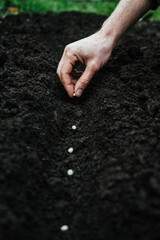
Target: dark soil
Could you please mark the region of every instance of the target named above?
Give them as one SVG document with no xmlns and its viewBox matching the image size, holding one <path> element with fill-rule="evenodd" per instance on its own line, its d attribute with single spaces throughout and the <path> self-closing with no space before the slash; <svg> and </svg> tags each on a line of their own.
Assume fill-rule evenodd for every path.
<svg viewBox="0 0 160 240">
<path fill-rule="evenodd" d="M 70 99 L 61 84 L 56 74 L 56 69 L 65 45 L 69 43 L 89 35 L 99 29 L 106 17 L 72 12 L 55 15 L 49 12 L 45 15 L 35 14 L 21 14 L 17 16 L 7 16 L 0 24 L 0 160 L 0 240 L 7 240 L 140 240 L 160 240 L 160 22 L 140 22 L 123 36 L 116 47 L 109 62 L 98 72 L 81 98 Z M 59 228 L 66 223 L 69 227 L 69 231 L 63 232 Z M 68 176 L 66 172 L 70 168 L 74 170 L 74 176 Z M 74 147 L 74 153 L 68 154 L 68 147 Z M 76 132 L 70 128 L 74 123 L 77 127 Z"/>
</svg>

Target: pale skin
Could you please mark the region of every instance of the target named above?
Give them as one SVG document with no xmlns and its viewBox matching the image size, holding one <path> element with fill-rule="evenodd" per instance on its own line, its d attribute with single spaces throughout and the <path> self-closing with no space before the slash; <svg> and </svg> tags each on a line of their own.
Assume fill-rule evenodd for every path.
<svg viewBox="0 0 160 240">
<path fill-rule="evenodd" d="M 90 36 L 70 44 L 65 47 L 63 55 L 60 61 L 58 66 L 57 73 L 62 83 L 68 94 L 72 98 L 74 93 L 76 93 L 76 97 L 80 97 L 87 86 L 97 71 L 106 64 L 110 57 L 113 49 L 116 43 L 122 34 L 149 10 L 154 6 L 154 0 L 121 0 L 116 8 L 109 18 L 104 22 L 100 30 L 94 34 Z M 74 67 L 77 61 L 78 61 L 85 65 L 85 69 L 84 72 L 78 72 Z"/>
</svg>

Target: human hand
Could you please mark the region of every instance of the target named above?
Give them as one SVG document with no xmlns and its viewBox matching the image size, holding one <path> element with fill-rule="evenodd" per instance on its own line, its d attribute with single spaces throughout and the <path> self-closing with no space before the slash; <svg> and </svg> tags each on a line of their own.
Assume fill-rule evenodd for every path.
<svg viewBox="0 0 160 240">
<path fill-rule="evenodd" d="M 73 98 L 73 93 L 75 92 L 77 97 L 80 97 L 83 91 L 88 85 L 90 81 L 94 75 L 108 60 L 111 54 L 114 44 L 111 36 L 107 38 L 103 32 L 100 31 L 88 37 L 70 44 L 65 47 L 63 55 L 60 62 L 58 66 L 57 73 L 69 96 Z M 77 61 L 78 61 L 85 65 L 85 69 L 83 73 L 75 70 L 74 67 Z M 78 79 L 76 82 L 75 78 Z"/>
</svg>

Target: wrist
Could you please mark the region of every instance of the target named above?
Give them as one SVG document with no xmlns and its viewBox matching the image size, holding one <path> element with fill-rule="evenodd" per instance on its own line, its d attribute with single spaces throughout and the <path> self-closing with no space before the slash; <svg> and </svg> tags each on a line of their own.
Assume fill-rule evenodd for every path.
<svg viewBox="0 0 160 240">
<path fill-rule="evenodd" d="M 112 46 L 114 47 L 119 38 L 118 32 L 117 32 L 115 27 L 114 26 L 111 22 L 112 21 L 106 20 L 103 24 L 100 30 L 99 29 L 99 34 L 102 38 L 108 42 L 109 39 L 110 41 Z"/>
</svg>

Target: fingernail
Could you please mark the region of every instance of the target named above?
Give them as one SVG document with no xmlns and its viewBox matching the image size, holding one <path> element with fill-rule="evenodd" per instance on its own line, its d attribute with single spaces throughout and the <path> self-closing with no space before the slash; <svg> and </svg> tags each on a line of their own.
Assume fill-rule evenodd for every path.
<svg viewBox="0 0 160 240">
<path fill-rule="evenodd" d="M 83 90 L 82 89 L 78 89 L 76 92 L 76 96 L 79 97 L 82 95 Z"/>
</svg>

